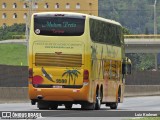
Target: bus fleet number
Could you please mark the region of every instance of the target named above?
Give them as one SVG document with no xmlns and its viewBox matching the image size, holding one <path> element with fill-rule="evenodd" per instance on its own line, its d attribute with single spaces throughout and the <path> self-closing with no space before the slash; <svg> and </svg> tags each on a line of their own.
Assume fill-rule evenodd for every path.
<svg viewBox="0 0 160 120">
<path fill-rule="evenodd" d="M 56 79 L 56 83 L 67 83 L 67 79 Z"/>
</svg>

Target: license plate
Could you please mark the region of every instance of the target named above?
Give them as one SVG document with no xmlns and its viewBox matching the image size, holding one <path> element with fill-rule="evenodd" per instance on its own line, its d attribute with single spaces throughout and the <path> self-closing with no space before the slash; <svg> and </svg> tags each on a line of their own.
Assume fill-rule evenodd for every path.
<svg viewBox="0 0 160 120">
<path fill-rule="evenodd" d="M 62 88 L 62 86 L 53 86 L 53 88 Z"/>
</svg>

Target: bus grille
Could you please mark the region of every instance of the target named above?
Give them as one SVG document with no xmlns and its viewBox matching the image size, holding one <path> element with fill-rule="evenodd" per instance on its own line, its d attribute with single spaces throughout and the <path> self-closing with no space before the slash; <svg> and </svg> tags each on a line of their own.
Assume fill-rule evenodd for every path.
<svg viewBox="0 0 160 120">
<path fill-rule="evenodd" d="M 46 53 L 36 53 L 35 56 L 35 65 L 38 66 L 50 66 L 65 67 L 81 67 L 82 63 L 82 55 L 80 54 L 62 54 Z"/>
</svg>

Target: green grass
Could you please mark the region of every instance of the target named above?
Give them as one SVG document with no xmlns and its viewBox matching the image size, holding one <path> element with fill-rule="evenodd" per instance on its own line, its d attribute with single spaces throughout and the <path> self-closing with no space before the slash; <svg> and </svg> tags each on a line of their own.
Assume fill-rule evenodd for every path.
<svg viewBox="0 0 160 120">
<path fill-rule="evenodd" d="M 0 64 L 7 65 L 14 65 L 18 66 L 16 65 L 21 66 L 21 65 L 23 66 L 27 66 L 27 46 L 19 44 L 0 44 Z"/>
<path fill-rule="evenodd" d="M 160 120 L 160 117 L 142 117 L 144 118 L 140 118 L 128 119 L 131 120 Z"/>
</svg>

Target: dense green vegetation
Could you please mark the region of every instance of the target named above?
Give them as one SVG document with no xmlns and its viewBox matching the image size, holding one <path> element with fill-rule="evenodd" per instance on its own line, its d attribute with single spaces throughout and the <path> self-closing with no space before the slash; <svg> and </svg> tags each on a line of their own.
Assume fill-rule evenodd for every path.
<svg viewBox="0 0 160 120">
<path fill-rule="evenodd" d="M 140 118 L 136 118 L 130 119 L 128 120 L 160 120 L 160 117 L 144 117 Z M 124 120 L 125 120 L 125 119 L 124 118 Z M 127 119 L 126 118 L 126 120 L 127 120 Z"/>
<path fill-rule="evenodd" d="M 153 34 L 154 32 L 154 7 L 153 7 L 155 0 L 99 0 L 99 16 L 106 18 L 115 20 L 119 22 L 125 27 L 127 31 L 129 30 L 129 32 L 124 32 L 126 34 Z M 133 70 L 150 70 L 154 69 L 154 60 L 155 62 L 154 54 L 141 54 L 135 53 L 133 54 L 126 54 L 131 60 L 132 62 Z M 157 22 L 158 34 L 160 34 L 160 1 L 158 0 L 157 1 L 156 9 L 157 17 Z"/>
<path fill-rule="evenodd" d="M 0 40 L 15 39 L 24 39 L 25 31 L 25 24 L 15 24 L 11 26 L 6 26 L 0 27 Z"/>
<path fill-rule="evenodd" d="M 151 70 L 155 68 L 155 63 L 154 65 L 155 59 L 155 58 L 154 54 L 150 54 L 138 53 L 130 53 L 125 55 L 127 56 L 127 57 L 131 59 L 132 63 L 132 69 L 135 70 L 141 70 L 139 71 L 143 70 L 141 71 L 146 70 Z"/>
<path fill-rule="evenodd" d="M 0 64 L 9 65 L 16 65 L 21 66 L 19 65 L 27 66 L 27 49 L 25 45 L 15 44 L 0 44 Z"/>
<path fill-rule="evenodd" d="M 154 32 L 154 6 L 153 8 L 154 2 L 156 0 L 99 0 L 99 16 L 115 20 L 119 22 L 131 32 L 131 34 L 153 34 Z M 157 7 L 156 5 L 157 11 L 157 19 L 158 29 L 158 33 L 160 33 L 159 28 L 160 30 L 160 1 L 158 0 L 157 1 Z"/>
</svg>

